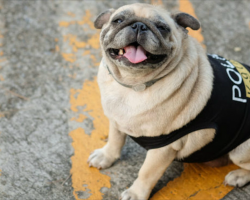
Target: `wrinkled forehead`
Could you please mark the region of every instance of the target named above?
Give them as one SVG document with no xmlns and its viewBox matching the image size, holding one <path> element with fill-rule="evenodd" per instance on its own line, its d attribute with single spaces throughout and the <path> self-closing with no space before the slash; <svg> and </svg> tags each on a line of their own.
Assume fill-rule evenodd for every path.
<svg viewBox="0 0 250 200">
<path fill-rule="evenodd" d="M 132 18 L 133 17 L 150 19 L 152 21 L 161 21 L 169 23 L 171 23 L 170 14 L 165 9 L 155 6 L 146 4 L 142 4 L 138 3 L 138 4 L 127 5 L 119 8 L 119 9 L 116 10 L 112 16 L 113 20 L 115 18 L 123 17 L 128 17 Z"/>
</svg>

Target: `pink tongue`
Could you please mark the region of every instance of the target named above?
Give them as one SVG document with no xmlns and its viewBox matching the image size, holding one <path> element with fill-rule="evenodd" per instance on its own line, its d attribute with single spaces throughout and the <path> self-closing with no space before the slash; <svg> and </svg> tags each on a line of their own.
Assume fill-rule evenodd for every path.
<svg viewBox="0 0 250 200">
<path fill-rule="evenodd" d="M 146 54 L 145 56 L 146 51 L 140 46 L 137 47 L 137 48 L 134 46 L 128 46 L 124 48 L 126 53 L 123 55 L 132 63 L 139 63 L 147 59 Z"/>
</svg>

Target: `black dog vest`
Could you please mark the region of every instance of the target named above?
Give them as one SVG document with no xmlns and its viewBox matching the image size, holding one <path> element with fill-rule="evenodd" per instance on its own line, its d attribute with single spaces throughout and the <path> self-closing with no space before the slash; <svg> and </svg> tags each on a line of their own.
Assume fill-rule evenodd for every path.
<svg viewBox="0 0 250 200">
<path fill-rule="evenodd" d="M 223 156 L 243 142 L 250 138 L 250 93 L 250 67 L 232 60 L 229 61 L 224 58 L 217 55 L 207 55 L 214 73 L 213 88 L 211 96 L 206 105 L 199 115 L 193 120 L 183 127 L 168 134 L 155 137 L 134 137 L 130 136 L 133 140 L 143 147 L 148 150 L 162 147 L 171 143 L 192 132 L 203 129 L 212 128 L 217 131 L 213 140 L 205 146 L 182 160 L 184 162 L 207 162 Z"/>
</svg>

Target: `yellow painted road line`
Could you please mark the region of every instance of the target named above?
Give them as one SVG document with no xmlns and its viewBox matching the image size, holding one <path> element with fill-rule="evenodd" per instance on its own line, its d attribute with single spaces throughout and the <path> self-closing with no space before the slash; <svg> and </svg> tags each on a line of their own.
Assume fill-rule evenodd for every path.
<svg viewBox="0 0 250 200">
<path fill-rule="evenodd" d="M 95 78 L 93 81 L 85 81 L 81 89 L 76 89 L 72 88 L 70 91 L 70 99 L 71 111 L 79 116 L 71 118 L 71 121 L 82 122 L 88 118 L 83 114 L 77 114 L 79 107 L 86 107 L 83 111 L 88 113 L 93 119 L 94 130 L 88 136 L 83 129 L 79 127 L 69 133 L 73 141 L 72 145 L 74 149 L 74 154 L 71 158 L 72 162 L 72 167 L 70 172 L 72 176 L 72 180 L 73 194 L 76 200 L 81 199 L 81 195 L 85 192 L 84 199 L 86 199 L 86 192 L 88 200 L 101 200 L 103 195 L 100 190 L 104 187 L 109 188 L 111 187 L 110 181 L 110 177 L 101 173 L 97 168 L 89 168 L 87 161 L 88 157 L 92 151 L 103 146 L 104 146 L 107 137 L 108 129 L 108 119 L 104 116 L 101 105 L 99 89 Z M 71 48 L 66 52 L 60 52 L 62 56 L 67 62 L 71 63 L 70 68 L 76 66 L 77 56 L 79 56 L 79 50 L 83 51 L 80 56 L 91 60 L 91 67 L 96 66 L 100 66 L 95 57 L 96 56 L 91 55 L 91 49 L 98 53 L 100 47 L 99 42 L 99 31 L 95 30 L 91 17 L 91 12 L 87 10 L 84 16 L 80 20 L 76 20 L 74 13 L 68 12 L 67 15 L 72 18 L 72 20 L 66 21 L 60 21 L 59 26 L 63 29 L 68 29 L 71 25 L 78 26 L 80 28 L 92 30 L 95 34 L 87 35 L 87 39 L 83 41 L 78 38 L 77 35 L 70 34 L 64 35 L 62 42 L 68 45 Z M 75 75 L 70 75 L 73 79 Z M 55 48 L 59 51 L 59 47 Z"/>
<path fill-rule="evenodd" d="M 206 166 L 202 164 L 184 164 L 184 170 L 181 175 L 181 176 L 171 181 L 162 189 L 155 194 L 150 200 L 180 200 L 184 199 L 197 200 L 209 199 L 210 200 L 218 200 L 222 198 L 229 192 L 234 188 L 229 186 L 224 186 L 223 181 L 226 174 L 233 170 L 238 168 L 237 166 L 233 165 L 218 168 L 214 168 Z"/>
<path fill-rule="evenodd" d="M 103 175 L 98 169 L 94 168 L 90 168 L 86 162 L 91 152 L 96 149 L 104 146 L 108 131 L 108 122 L 107 118 L 103 114 L 100 100 L 100 96 L 99 89 L 97 84 L 96 79 L 93 81 L 87 81 L 83 84 L 83 88 L 78 90 L 71 89 L 70 99 L 71 109 L 74 112 L 78 112 L 77 107 L 86 105 L 85 111 L 87 111 L 94 119 L 93 121 L 94 129 L 91 134 L 92 135 L 87 135 L 81 127 L 71 132 L 70 135 L 72 137 L 73 141 L 72 145 L 75 151 L 71 159 L 72 161 L 72 167 L 71 171 L 72 177 L 72 186 L 74 189 L 74 195 L 77 200 L 78 198 L 78 193 L 82 191 L 88 191 L 91 195 L 86 199 L 93 200 L 97 200 L 102 199 L 102 194 L 99 190 L 103 187 L 110 188 L 110 179 L 107 175 Z"/>
</svg>

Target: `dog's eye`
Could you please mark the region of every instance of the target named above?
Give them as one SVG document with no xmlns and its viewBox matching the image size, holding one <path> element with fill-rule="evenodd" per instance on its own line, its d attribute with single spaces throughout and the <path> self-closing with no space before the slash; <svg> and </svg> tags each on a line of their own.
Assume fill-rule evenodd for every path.
<svg viewBox="0 0 250 200">
<path fill-rule="evenodd" d="M 158 29 L 163 31 L 166 30 L 166 27 L 162 26 L 157 26 Z"/>
<path fill-rule="evenodd" d="M 121 19 L 117 19 L 112 22 L 117 23 L 118 23 L 118 24 L 123 22 L 123 20 Z"/>
</svg>

